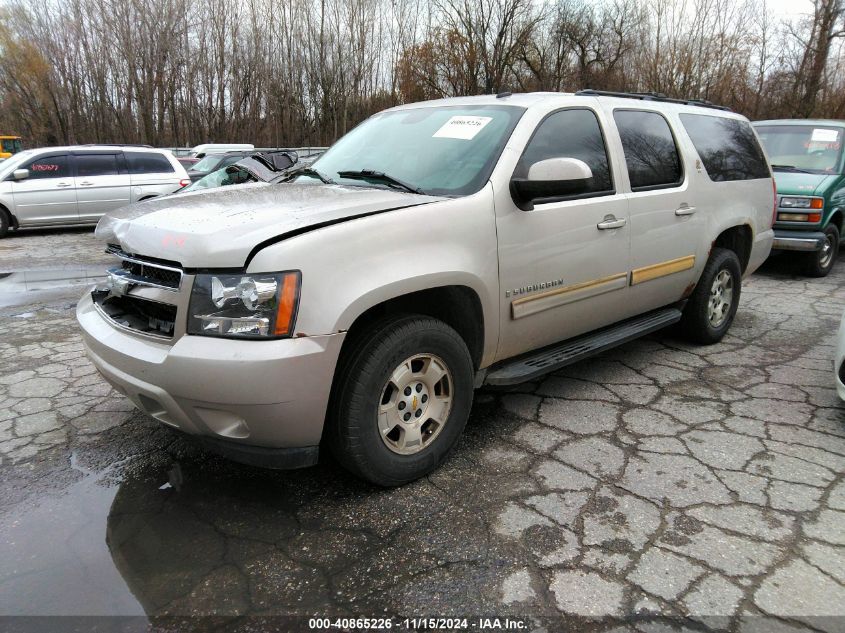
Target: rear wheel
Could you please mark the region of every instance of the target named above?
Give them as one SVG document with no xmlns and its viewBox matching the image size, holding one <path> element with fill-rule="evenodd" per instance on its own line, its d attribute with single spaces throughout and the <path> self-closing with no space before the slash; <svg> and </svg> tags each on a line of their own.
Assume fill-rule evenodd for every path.
<svg viewBox="0 0 845 633">
<path fill-rule="evenodd" d="M 712 344 L 721 340 L 732 324 L 739 302 L 741 290 L 741 267 L 737 254 L 728 249 L 716 247 L 712 251 L 702 274 L 684 310 L 680 326 L 687 338 L 697 343 Z"/>
<path fill-rule="evenodd" d="M 358 337 L 341 361 L 337 377 L 338 382 L 330 407 L 327 440 L 330 448 L 341 464 L 362 478 L 381 486 L 397 486 L 419 478 L 432 471 L 443 461 L 462 433 L 471 408 L 473 393 L 473 364 L 465 343 L 453 329 L 441 321 L 423 316 L 397 316 L 380 322 Z"/>
<path fill-rule="evenodd" d="M 839 247 L 840 235 L 837 225 L 830 224 L 824 229 L 825 239 L 822 249 L 816 252 L 807 254 L 806 268 L 806 272 L 809 276 L 816 277 L 823 277 L 828 275 L 832 270 L 837 258 Z"/>
</svg>

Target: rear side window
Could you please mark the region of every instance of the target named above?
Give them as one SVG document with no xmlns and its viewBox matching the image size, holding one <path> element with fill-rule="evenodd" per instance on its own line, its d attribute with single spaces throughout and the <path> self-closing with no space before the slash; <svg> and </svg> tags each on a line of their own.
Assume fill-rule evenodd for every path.
<svg viewBox="0 0 845 633">
<path fill-rule="evenodd" d="M 634 191 L 676 186 L 680 184 L 683 178 L 680 158 L 672 132 L 664 117 L 654 112 L 627 110 L 616 110 L 613 116 L 620 134 L 632 189 Z"/>
<path fill-rule="evenodd" d="M 525 178 L 531 165 L 544 159 L 563 157 L 581 159 L 591 168 L 593 175 L 587 186 L 586 194 L 612 193 L 613 189 L 607 153 L 602 132 L 595 114 L 588 109 L 570 109 L 556 112 L 548 116 L 538 127 L 523 154 L 514 175 L 521 178 Z"/>
<path fill-rule="evenodd" d="M 118 169 L 117 156 L 113 154 L 89 154 L 85 155 L 75 155 L 76 171 L 77 177 L 89 177 L 109 175 L 119 175 Z"/>
<path fill-rule="evenodd" d="M 135 175 L 141 174 L 164 173 L 174 173 L 174 168 L 166 156 L 157 153 L 137 152 L 127 152 L 124 153 L 129 173 Z"/>
<path fill-rule="evenodd" d="M 696 149 L 711 181 L 730 181 L 769 178 L 771 174 L 762 150 L 748 122 L 729 118 L 694 114 L 681 114 L 680 118 Z"/>
<path fill-rule="evenodd" d="M 58 155 L 36 159 L 27 164 L 22 166 L 22 169 L 28 169 L 30 173 L 29 179 L 63 178 L 69 176 L 68 156 L 64 155 Z"/>
</svg>

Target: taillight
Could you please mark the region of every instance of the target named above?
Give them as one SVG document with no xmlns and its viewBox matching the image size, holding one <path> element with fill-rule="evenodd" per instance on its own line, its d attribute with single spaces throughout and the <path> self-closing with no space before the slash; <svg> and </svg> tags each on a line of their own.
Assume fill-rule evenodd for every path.
<svg viewBox="0 0 845 633">
<path fill-rule="evenodd" d="M 189 185 L 191 182 L 191 180 L 189 179 L 183 179 L 179 181 L 179 183 L 181 187 L 185 187 Z"/>
</svg>

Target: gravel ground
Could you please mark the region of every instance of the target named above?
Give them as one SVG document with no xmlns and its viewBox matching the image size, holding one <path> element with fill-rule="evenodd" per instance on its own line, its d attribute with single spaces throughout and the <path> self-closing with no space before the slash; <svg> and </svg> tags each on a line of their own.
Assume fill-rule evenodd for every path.
<svg viewBox="0 0 845 633">
<path fill-rule="evenodd" d="M 845 630 L 845 414 L 833 388 L 832 362 L 836 329 L 845 305 L 845 262 L 826 279 L 804 279 L 781 257 L 747 280 L 732 332 L 718 345 L 695 348 L 665 331 L 534 382 L 504 391 L 478 391 L 465 437 L 445 465 L 429 477 L 397 490 L 378 490 L 353 479 L 329 460 L 304 471 L 270 472 L 234 464 L 207 453 L 139 412 L 101 380 L 84 356 L 72 310 L 80 289 L 0 311 L 0 615 L 31 614 L 167 616 L 210 615 L 235 617 L 288 614 L 377 616 L 525 616 L 540 630 L 665 630 L 668 624 L 647 616 L 663 616 L 691 630 L 760 631 Z M 89 231 L 25 233 L 0 241 L 0 271 L 107 261 Z"/>
</svg>

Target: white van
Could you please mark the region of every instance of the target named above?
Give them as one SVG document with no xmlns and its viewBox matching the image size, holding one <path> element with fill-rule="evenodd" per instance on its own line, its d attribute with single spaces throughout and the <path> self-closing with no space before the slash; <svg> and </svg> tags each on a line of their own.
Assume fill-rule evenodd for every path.
<svg viewBox="0 0 845 633">
<path fill-rule="evenodd" d="M 189 155 L 196 158 L 203 158 L 207 153 L 212 152 L 218 153 L 239 150 L 250 150 L 254 149 L 254 144 L 201 144 L 193 147 Z"/>
<path fill-rule="evenodd" d="M 175 192 L 190 182 L 187 172 L 170 152 L 144 146 L 109 146 L 86 145 L 82 146 L 54 147 L 22 151 L 0 164 L 0 238 L 11 228 L 83 224 L 95 224 L 104 213 L 126 205 Z"/>
</svg>

